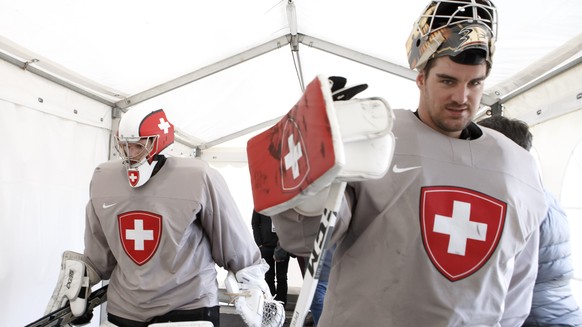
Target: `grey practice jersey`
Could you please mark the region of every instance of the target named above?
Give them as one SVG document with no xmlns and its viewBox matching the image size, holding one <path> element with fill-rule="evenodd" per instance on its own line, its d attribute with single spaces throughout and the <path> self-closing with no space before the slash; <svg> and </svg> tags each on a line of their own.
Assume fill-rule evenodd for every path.
<svg viewBox="0 0 582 327">
<path fill-rule="evenodd" d="M 221 175 L 201 160 L 188 158 L 173 158 L 169 157 L 159 172 L 144 185 L 134 189 L 128 185 L 126 170 L 119 160 L 107 162 L 96 168 L 91 182 L 90 197 L 86 210 L 85 254 L 103 279 L 110 279 L 107 309 L 109 313 L 131 320 L 145 321 L 173 310 L 184 310 L 218 305 L 216 272 L 215 264 L 235 272 L 260 261 L 260 253 L 247 226 L 244 222 Z"/>
<path fill-rule="evenodd" d="M 409 110 L 396 110 L 394 133 L 397 138 L 394 157 L 389 172 L 381 179 L 348 184 L 345 201 L 340 212 L 333 238 L 339 241 L 335 254 L 322 316 L 318 326 L 379 326 L 519 326 L 528 314 L 537 267 L 538 226 L 546 211 L 539 175 L 532 156 L 514 143 L 497 132 L 483 128 L 484 135 L 474 140 L 455 139 L 440 134 L 424 124 Z M 293 209 L 272 217 L 285 248 L 307 254 L 317 228 L 318 219 L 302 219 Z"/>
</svg>

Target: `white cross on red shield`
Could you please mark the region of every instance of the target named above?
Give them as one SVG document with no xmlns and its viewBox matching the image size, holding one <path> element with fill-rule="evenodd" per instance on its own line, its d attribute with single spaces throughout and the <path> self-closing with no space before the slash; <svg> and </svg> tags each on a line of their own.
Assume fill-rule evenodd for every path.
<svg viewBox="0 0 582 327">
<path fill-rule="evenodd" d="M 133 211 L 118 215 L 118 222 L 120 239 L 125 252 L 137 265 L 141 266 L 151 259 L 159 246 L 162 228 L 162 216 L 154 213 L 143 211 Z"/>
<path fill-rule="evenodd" d="M 494 252 L 498 244 L 503 231 L 507 208 L 507 204 L 497 199 L 473 190 L 459 187 L 444 186 L 422 187 L 420 202 L 420 221 L 423 244 L 432 263 L 449 281 L 456 281 L 468 277 L 477 271 L 484 265 Z"/>
<path fill-rule="evenodd" d="M 310 167 L 308 158 L 309 154 L 305 146 L 305 140 L 304 140 L 301 132 L 294 119 L 288 119 L 284 122 L 283 135 L 281 139 L 281 153 L 285 155 L 280 161 L 281 177 L 282 179 L 281 184 L 283 190 L 288 191 L 300 187 L 309 174 Z"/>
</svg>

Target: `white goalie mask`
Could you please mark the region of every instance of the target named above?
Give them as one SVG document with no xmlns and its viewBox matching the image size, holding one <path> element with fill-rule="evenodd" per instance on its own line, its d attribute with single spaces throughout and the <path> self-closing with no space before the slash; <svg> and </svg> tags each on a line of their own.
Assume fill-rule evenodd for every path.
<svg viewBox="0 0 582 327">
<path fill-rule="evenodd" d="M 130 110 L 122 116 L 116 137 L 116 147 L 127 170 L 127 176 L 130 187 L 135 188 L 144 185 L 150 178 L 158 161 L 157 159 L 161 152 L 170 146 L 174 141 L 174 127 L 167 119 L 165 112 L 161 109 L 153 110 L 146 107 L 137 107 Z"/>
</svg>

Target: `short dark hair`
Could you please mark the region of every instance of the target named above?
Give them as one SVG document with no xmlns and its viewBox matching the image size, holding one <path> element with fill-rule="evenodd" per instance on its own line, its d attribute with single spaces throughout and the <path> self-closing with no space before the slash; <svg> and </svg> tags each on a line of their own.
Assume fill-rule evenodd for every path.
<svg viewBox="0 0 582 327">
<path fill-rule="evenodd" d="M 523 121 L 516 119 L 512 119 L 499 115 L 495 115 L 476 122 L 479 125 L 493 129 L 505 135 L 520 146 L 528 151 L 531 149 L 533 136 L 529 130 L 529 126 Z"/>
<path fill-rule="evenodd" d="M 486 53 L 481 50 L 477 49 L 471 49 L 464 51 L 453 57 L 449 56 L 455 63 L 469 65 L 477 65 L 481 64 L 485 62 L 487 67 L 486 72 L 486 76 L 488 76 L 491 69 L 491 65 L 486 59 Z M 434 65 L 435 61 L 440 57 L 435 57 L 428 60 L 426 64 L 422 69 L 427 76 Z"/>
</svg>

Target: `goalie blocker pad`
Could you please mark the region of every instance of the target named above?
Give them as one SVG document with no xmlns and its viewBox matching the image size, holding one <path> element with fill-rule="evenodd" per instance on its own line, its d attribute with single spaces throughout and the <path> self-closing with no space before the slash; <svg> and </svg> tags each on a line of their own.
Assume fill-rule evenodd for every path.
<svg viewBox="0 0 582 327">
<path fill-rule="evenodd" d="M 334 181 L 351 181 L 382 177 L 387 171 L 394 150 L 394 138 L 391 132 L 393 121 L 393 114 L 388 104 L 381 98 L 358 99 L 333 102 L 327 77 L 319 74 L 308 86 L 297 104 L 278 122 L 274 126 L 249 140 L 247 144 L 247 152 L 255 210 L 265 215 L 270 216 L 294 207 L 321 191 Z"/>
</svg>

